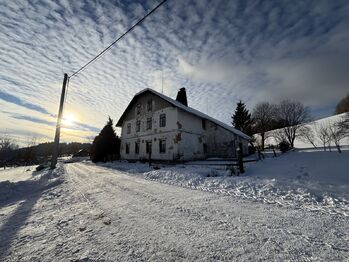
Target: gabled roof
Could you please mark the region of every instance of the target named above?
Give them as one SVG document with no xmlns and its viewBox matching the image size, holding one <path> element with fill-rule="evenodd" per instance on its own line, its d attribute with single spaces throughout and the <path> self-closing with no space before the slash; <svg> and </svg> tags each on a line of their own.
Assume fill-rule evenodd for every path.
<svg viewBox="0 0 349 262">
<path fill-rule="evenodd" d="M 121 127 L 124 119 L 126 116 L 126 114 L 135 102 L 137 97 L 147 92 L 149 92 L 163 99 L 168 102 L 172 105 L 186 112 L 201 118 L 208 120 L 237 135 L 249 140 L 252 138 L 237 129 L 236 129 L 224 123 L 205 114 L 193 108 L 189 107 L 188 107 L 177 101 L 167 96 L 152 89 L 148 88 L 146 88 L 139 92 L 135 94 L 135 95 L 122 115 L 116 125 L 117 127 Z"/>
</svg>

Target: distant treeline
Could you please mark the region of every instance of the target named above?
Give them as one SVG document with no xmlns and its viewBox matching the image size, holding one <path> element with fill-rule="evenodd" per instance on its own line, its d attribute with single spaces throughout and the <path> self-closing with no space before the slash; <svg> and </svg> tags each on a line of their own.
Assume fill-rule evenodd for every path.
<svg viewBox="0 0 349 262">
<path fill-rule="evenodd" d="M 8 150 L 3 152 L 0 151 L 0 167 L 3 167 L 5 165 L 26 165 L 39 164 L 50 160 L 52 154 L 53 148 L 53 142 L 48 143 L 43 143 L 36 145 L 12 150 Z M 88 151 L 92 148 L 90 143 L 83 143 L 73 142 L 71 143 L 60 143 L 59 148 L 59 156 L 66 156 L 75 154 L 83 149 Z"/>
</svg>

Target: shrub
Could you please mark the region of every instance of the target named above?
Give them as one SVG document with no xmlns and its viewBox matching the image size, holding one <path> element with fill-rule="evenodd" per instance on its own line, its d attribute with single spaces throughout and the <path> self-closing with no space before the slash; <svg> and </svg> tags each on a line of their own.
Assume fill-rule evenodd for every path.
<svg viewBox="0 0 349 262">
<path fill-rule="evenodd" d="M 286 141 L 281 141 L 279 144 L 279 148 L 282 153 L 283 153 L 287 152 L 290 148 L 290 144 Z"/>
</svg>

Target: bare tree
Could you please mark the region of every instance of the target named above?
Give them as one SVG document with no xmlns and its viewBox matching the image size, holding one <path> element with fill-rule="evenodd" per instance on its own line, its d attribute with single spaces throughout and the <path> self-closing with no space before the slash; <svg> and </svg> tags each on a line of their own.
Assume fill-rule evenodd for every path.
<svg viewBox="0 0 349 262">
<path fill-rule="evenodd" d="M 306 143 L 310 143 L 314 148 L 317 148 L 315 141 L 315 137 L 314 132 L 311 126 L 305 125 L 299 130 L 299 139 L 304 142 Z"/>
<path fill-rule="evenodd" d="M 1 138 L 0 136 L 0 164 L 2 163 L 3 166 L 6 167 L 6 163 L 7 159 L 12 152 L 17 149 L 18 149 L 18 145 L 13 142 L 10 138 L 6 136 L 2 136 Z"/>
<path fill-rule="evenodd" d="M 330 131 L 328 125 L 324 123 L 320 124 L 317 124 L 315 129 L 318 137 L 320 140 L 322 142 L 324 151 L 326 151 L 326 147 L 328 143 L 330 146 L 331 138 Z"/>
<path fill-rule="evenodd" d="M 346 134 L 342 128 L 337 124 L 330 122 L 328 124 L 328 128 L 331 140 L 335 145 L 337 149 L 338 152 L 341 153 L 340 142 L 346 135 Z"/>
<path fill-rule="evenodd" d="M 254 123 L 254 128 L 255 132 L 259 134 L 261 137 L 261 149 L 264 150 L 265 145 L 265 141 L 268 137 L 269 136 L 267 132 L 273 129 L 273 125 L 275 118 L 275 106 L 267 102 L 261 102 L 263 103 L 258 103 L 255 107 L 252 115 Z"/>
<path fill-rule="evenodd" d="M 340 130 L 340 131 L 343 135 L 344 136 L 349 136 L 349 112 L 347 113 L 343 116 L 342 116 L 340 121 L 337 124 L 337 125 Z"/>
<path fill-rule="evenodd" d="M 271 136 L 276 140 L 274 141 L 278 144 L 282 142 L 283 141 L 287 141 L 287 139 L 282 129 L 277 129 L 272 131 L 271 132 Z"/>
<path fill-rule="evenodd" d="M 18 145 L 13 142 L 9 137 L 5 136 L 1 137 L 0 138 L 0 153 L 4 153 L 10 151 L 12 151 L 18 149 Z"/>
<path fill-rule="evenodd" d="M 283 100 L 277 107 L 277 117 L 278 123 L 282 126 L 281 131 L 283 135 L 287 140 L 292 148 L 294 147 L 294 142 L 297 136 L 299 136 L 303 127 L 306 122 L 310 121 L 310 116 L 309 109 L 299 102 L 288 100 Z"/>
<path fill-rule="evenodd" d="M 26 163 L 26 165 L 33 164 L 36 160 L 36 151 L 34 146 L 37 145 L 37 137 L 28 137 L 27 140 L 27 145 L 24 152 L 24 159 Z"/>
</svg>

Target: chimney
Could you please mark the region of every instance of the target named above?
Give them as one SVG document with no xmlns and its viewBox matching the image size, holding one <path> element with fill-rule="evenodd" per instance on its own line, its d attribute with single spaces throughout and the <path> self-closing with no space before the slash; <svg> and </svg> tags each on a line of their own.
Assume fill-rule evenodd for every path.
<svg viewBox="0 0 349 262">
<path fill-rule="evenodd" d="M 186 93 L 186 89 L 184 87 L 180 88 L 180 89 L 177 94 L 176 101 L 180 102 L 181 103 L 186 106 L 188 106 Z"/>
</svg>

